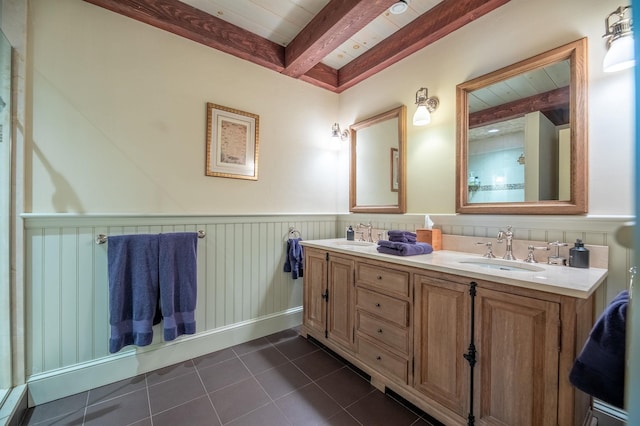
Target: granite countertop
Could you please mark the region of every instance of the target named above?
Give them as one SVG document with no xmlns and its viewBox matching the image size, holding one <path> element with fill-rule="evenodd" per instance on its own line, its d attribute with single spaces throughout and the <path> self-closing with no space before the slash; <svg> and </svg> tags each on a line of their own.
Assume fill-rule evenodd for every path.
<svg viewBox="0 0 640 426">
<path fill-rule="evenodd" d="M 377 253 L 377 244 L 341 239 L 316 240 L 300 241 L 303 246 L 332 251 L 395 264 L 458 275 L 474 279 L 479 279 L 557 294 L 579 298 L 588 298 L 599 286 L 607 276 L 609 270 L 598 268 L 577 268 L 539 263 L 531 264 L 520 261 L 508 261 L 497 258 L 491 266 L 467 262 L 483 262 L 488 260 L 477 253 L 470 253 L 445 250 L 435 251 L 431 254 L 410 256 L 399 256 Z M 532 267 L 537 270 L 514 269 Z M 505 269 L 500 269 L 500 265 L 504 265 Z"/>
</svg>

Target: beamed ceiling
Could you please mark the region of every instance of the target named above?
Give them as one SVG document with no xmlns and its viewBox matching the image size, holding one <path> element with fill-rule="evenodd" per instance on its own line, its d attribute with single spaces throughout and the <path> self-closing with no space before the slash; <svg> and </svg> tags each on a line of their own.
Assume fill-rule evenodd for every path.
<svg viewBox="0 0 640 426">
<path fill-rule="evenodd" d="M 417 16 L 338 69 L 321 62 L 327 57 L 385 13 L 398 0 L 331 0 L 317 12 L 313 11 L 307 23 L 285 46 L 248 30 L 242 27 L 252 28 L 240 20 L 236 23 L 224 20 L 205 11 L 206 7 L 197 8 L 187 3 L 214 6 L 224 6 L 222 0 L 188 0 L 184 2 L 176 0 L 83 0 L 93 4 L 251 62 L 296 79 L 339 93 L 349 88 L 508 2 L 510 0 L 443 0 Z M 253 0 L 235 0 L 246 10 L 255 7 L 264 7 L 264 3 Z M 258 23 L 265 28 L 275 28 L 282 23 L 276 19 Z M 420 11 L 419 3 L 426 0 L 412 0 L 409 5 Z M 300 0 L 288 0 L 300 7 Z"/>
</svg>

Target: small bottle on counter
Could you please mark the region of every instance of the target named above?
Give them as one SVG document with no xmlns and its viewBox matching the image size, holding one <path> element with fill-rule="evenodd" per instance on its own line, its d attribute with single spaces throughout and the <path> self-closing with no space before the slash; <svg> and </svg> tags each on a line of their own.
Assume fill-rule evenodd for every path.
<svg viewBox="0 0 640 426">
<path fill-rule="evenodd" d="M 353 226 L 349 226 L 346 231 L 346 239 L 349 241 L 353 241 L 355 233 L 352 227 Z"/>
<path fill-rule="evenodd" d="M 585 248 L 581 239 L 577 239 L 575 243 L 574 247 L 569 250 L 569 266 L 579 268 L 589 268 L 589 250 Z"/>
</svg>

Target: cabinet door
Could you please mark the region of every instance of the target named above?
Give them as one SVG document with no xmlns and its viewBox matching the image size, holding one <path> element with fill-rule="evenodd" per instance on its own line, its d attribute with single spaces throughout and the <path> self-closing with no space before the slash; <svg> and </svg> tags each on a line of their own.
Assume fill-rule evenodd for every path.
<svg viewBox="0 0 640 426">
<path fill-rule="evenodd" d="M 415 341 L 414 345 L 415 355 L 414 388 L 465 418 L 468 413 L 467 401 L 469 397 L 469 380 L 470 370 L 467 362 L 462 355 L 467 352 L 470 341 L 470 318 L 469 309 L 470 303 L 469 286 L 416 274 L 415 281 L 415 300 L 414 315 Z"/>
<path fill-rule="evenodd" d="M 476 332 L 478 351 L 476 370 L 478 384 L 475 391 L 476 419 L 479 425 L 557 425 L 558 393 L 559 331 L 560 324 L 559 304 L 538 299 L 478 288 L 476 303 L 477 315 Z"/>
<path fill-rule="evenodd" d="M 349 259 L 330 255 L 328 266 L 328 286 L 329 296 L 327 326 L 328 338 L 333 340 L 348 348 L 354 348 L 354 296 L 355 292 L 354 287 L 354 261 Z"/>
<path fill-rule="evenodd" d="M 305 256 L 303 298 L 303 321 L 306 326 L 319 332 L 319 336 L 325 336 L 326 332 L 326 311 L 327 307 L 326 298 L 324 297 L 327 285 L 327 268 L 326 253 L 309 249 L 305 249 Z"/>
</svg>

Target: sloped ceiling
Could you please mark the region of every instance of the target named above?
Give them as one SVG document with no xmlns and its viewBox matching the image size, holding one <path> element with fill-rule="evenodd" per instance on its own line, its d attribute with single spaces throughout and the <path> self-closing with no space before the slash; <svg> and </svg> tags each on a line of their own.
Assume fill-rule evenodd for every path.
<svg viewBox="0 0 640 426">
<path fill-rule="evenodd" d="M 508 2 L 510 0 L 447 0 L 441 1 L 349 62 L 337 69 L 321 62 L 342 45 L 384 13 L 399 0 L 330 0 L 290 42 L 280 44 L 252 32 L 240 26 L 206 12 L 207 7 L 197 8 L 185 2 L 176 0 L 84 0 L 90 3 L 227 53 L 283 74 L 338 93 L 347 89 Z M 261 23 L 266 27 L 279 25 L 277 20 Z M 207 0 L 188 0 L 193 4 L 207 3 Z M 218 0 L 210 0 L 213 4 L 222 2 Z M 235 0 L 250 3 L 249 0 Z"/>
</svg>

